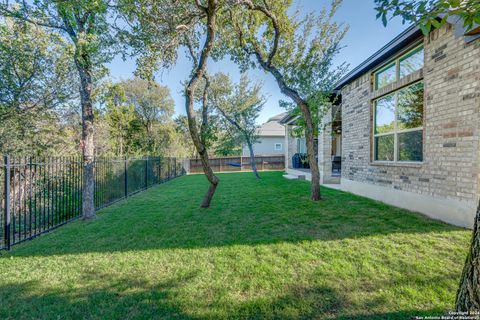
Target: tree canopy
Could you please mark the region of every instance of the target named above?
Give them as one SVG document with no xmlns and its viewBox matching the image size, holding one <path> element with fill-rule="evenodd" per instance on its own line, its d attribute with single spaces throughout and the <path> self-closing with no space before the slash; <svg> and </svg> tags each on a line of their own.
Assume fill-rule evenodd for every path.
<svg viewBox="0 0 480 320">
<path fill-rule="evenodd" d="M 417 24 L 421 27 L 423 33 L 428 34 L 433 27 L 438 28 L 445 24 L 449 18 L 456 17 L 462 20 L 467 31 L 473 28 L 474 25 L 480 25 L 480 1 L 476 0 L 410 0 L 406 1 L 396 0 L 375 0 L 377 14 L 377 18 L 381 18 L 384 25 L 386 26 L 389 18 L 401 17 L 404 23 L 408 21 Z"/>
</svg>

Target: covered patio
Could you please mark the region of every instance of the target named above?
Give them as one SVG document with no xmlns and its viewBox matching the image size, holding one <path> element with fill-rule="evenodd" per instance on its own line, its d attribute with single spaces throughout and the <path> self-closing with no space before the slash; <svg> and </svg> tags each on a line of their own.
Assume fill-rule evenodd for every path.
<svg viewBox="0 0 480 320">
<path fill-rule="evenodd" d="M 319 126 L 322 128 L 314 142 L 316 157 L 319 165 L 321 184 L 340 184 L 342 155 L 341 151 L 342 137 L 342 131 L 341 110 L 340 105 L 335 105 L 323 119 L 323 124 Z M 308 162 L 306 143 L 305 138 L 297 135 L 295 131 L 298 126 L 299 116 L 287 115 L 279 122 L 285 126 L 285 162 L 286 178 L 290 179 L 311 180 L 310 164 Z"/>
</svg>

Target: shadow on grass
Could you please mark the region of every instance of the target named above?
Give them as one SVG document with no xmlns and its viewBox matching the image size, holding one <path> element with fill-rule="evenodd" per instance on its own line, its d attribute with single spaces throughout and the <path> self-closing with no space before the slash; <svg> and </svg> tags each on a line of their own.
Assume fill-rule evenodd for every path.
<svg viewBox="0 0 480 320">
<path fill-rule="evenodd" d="M 244 300 L 221 299 L 216 300 L 207 296 L 195 300 L 185 295 L 181 288 L 196 275 L 192 274 L 155 283 L 129 278 L 117 278 L 104 274 L 91 274 L 86 276 L 79 288 L 62 289 L 42 288 L 39 283 L 33 282 L 0 286 L 0 294 L 3 298 L 0 307 L 0 319 L 23 319 L 27 318 L 38 319 L 116 319 L 288 319 L 370 319 L 408 319 L 420 315 L 437 315 L 443 313 L 438 310 L 425 311 L 407 310 L 383 313 L 350 314 L 347 310 L 349 302 L 330 287 L 304 287 L 300 286 L 290 287 L 282 296 Z M 98 282 L 109 284 L 99 287 Z"/>
<path fill-rule="evenodd" d="M 201 175 L 183 177 L 151 189 L 101 211 L 95 221 L 78 221 L 28 243 L 21 245 L 13 251 L 12 255 L 23 256 L 70 254 L 92 252 L 105 252 L 181 248 L 202 248 L 220 246 L 261 244 L 318 240 L 333 240 L 402 233 L 440 233 L 462 230 L 420 215 L 354 195 L 327 188 L 322 189 L 324 200 L 313 203 L 309 198 L 309 183 L 301 181 L 290 181 L 282 178 L 281 172 L 262 173 L 262 180 L 257 180 L 249 173 L 220 175 L 221 182 L 210 209 L 200 209 L 199 205 L 207 186 L 205 178 Z"/>
</svg>

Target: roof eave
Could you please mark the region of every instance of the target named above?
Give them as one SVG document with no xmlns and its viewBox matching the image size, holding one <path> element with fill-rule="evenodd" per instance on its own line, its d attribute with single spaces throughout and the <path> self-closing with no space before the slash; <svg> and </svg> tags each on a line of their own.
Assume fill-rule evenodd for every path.
<svg viewBox="0 0 480 320">
<path fill-rule="evenodd" d="M 423 35 L 420 28 L 416 25 L 412 25 L 405 30 L 391 41 L 351 71 L 338 82 L 335 87 L 335 91 L 341 90 L 343 86 L 349 83 L 382 63 L 410 43 L 418 39 Z"/>
</svg>

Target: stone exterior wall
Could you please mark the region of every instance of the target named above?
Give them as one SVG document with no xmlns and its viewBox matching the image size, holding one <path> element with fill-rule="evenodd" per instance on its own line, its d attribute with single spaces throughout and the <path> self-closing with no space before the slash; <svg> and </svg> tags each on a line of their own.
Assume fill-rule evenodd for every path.
<svg viewBox="0 0 480 320">
<path fill-rule="evenodd" d="M 318 161 L 320 173 L 320 179 L 321 183 L 330 183 L 332 176 L 332 161 L 331 157 L 332 151 L 332 124 L 331 126 L 332 117 L 331 113 L 327 113 L 323 118 L 320 127 L 318 141 Z"/>
<path fill-rule="evenodd" d="M 376 92 L 373 89 L 372 70 L 345 86 L 342 91 L 342 185 L 344 180 L 358 182 L 380 186 L 393 190 L 400 190 L 433 197 L 477 203 L 480 190 L 479 140 L 480 128 L 480 39 L 465 45 L 463 37 L 455 37 L 453 27 L 448 25 L 432 32 L 424 41 L 425 61 L 423 69 Z M 372 100 L 376 98 L 420 79 L 424 80 L 425 92 L 424 123 L 424 162 L 416 164 L 387 163 L 381 164 L 372 162 Z"/>
<path fill-rule="evenodd" d="M 292 158 L 295 153 L 297 153 L 298 148 L 297 145 L 297 138 L 293 136 L 293 132 L 294 126 L 290 125 L 286 126 L 287 130 L 286 135 L 288 143 L 287 142 L 286 157 L 287 159 L 288 157 L 287 168 L 293 169 L 292 161 Z"/>
</svg>

